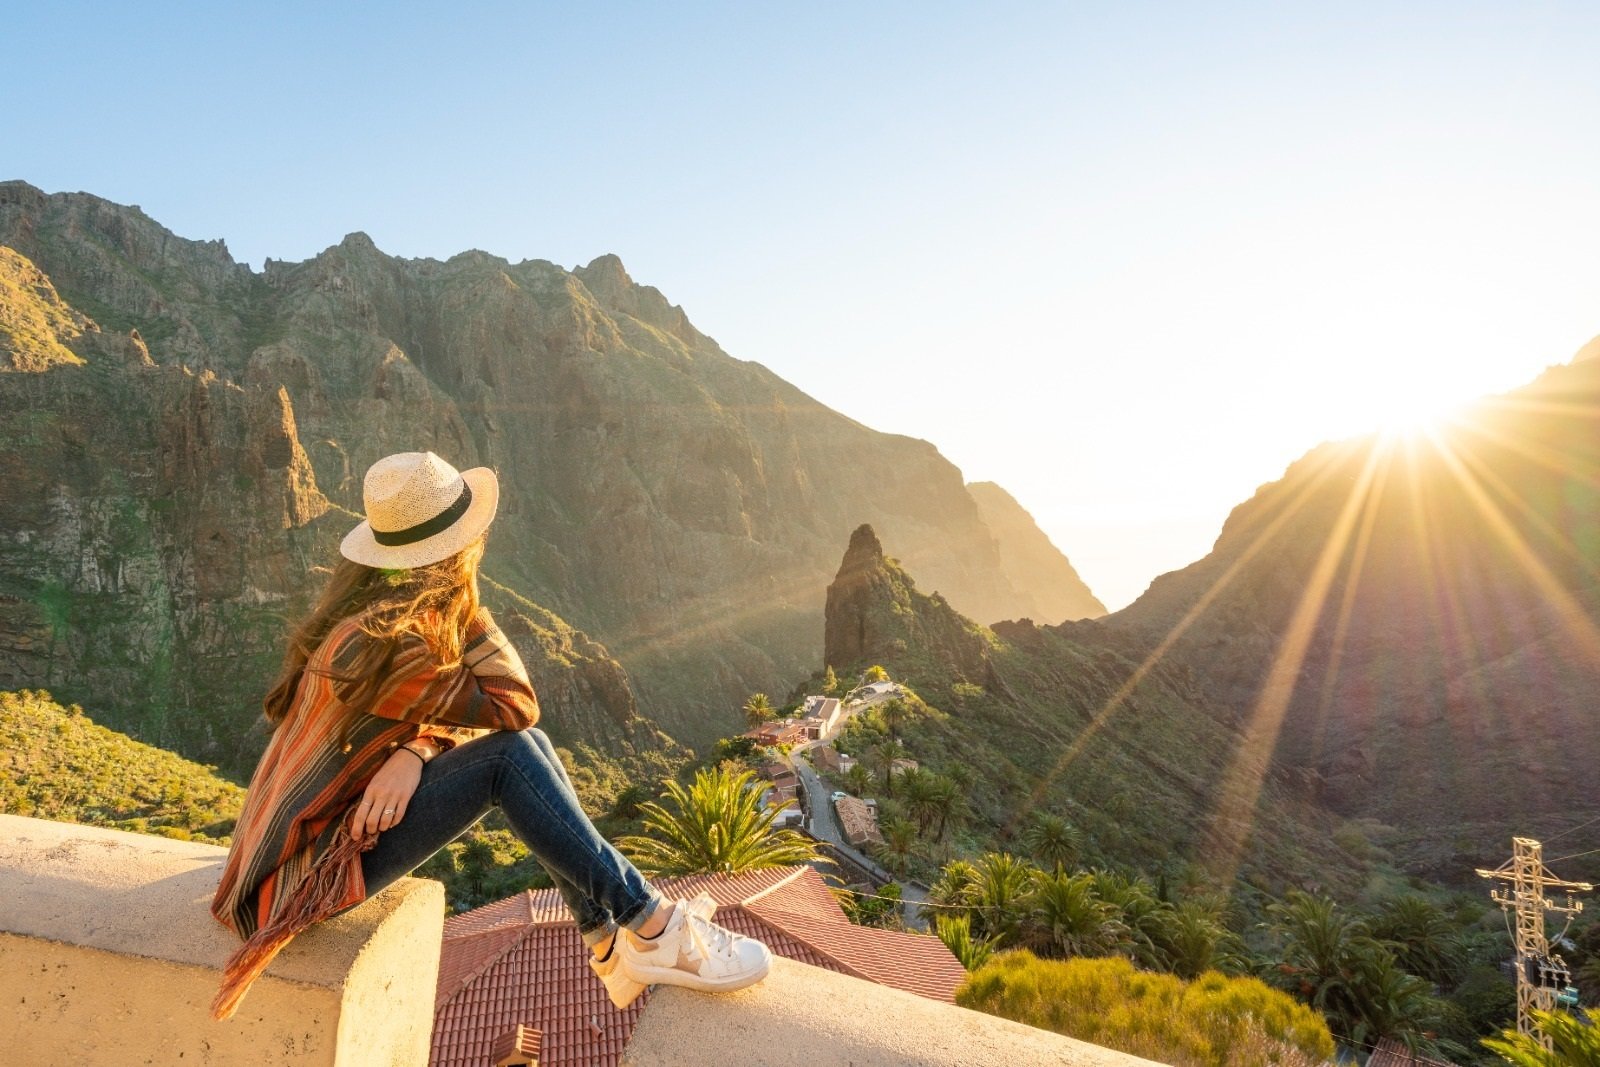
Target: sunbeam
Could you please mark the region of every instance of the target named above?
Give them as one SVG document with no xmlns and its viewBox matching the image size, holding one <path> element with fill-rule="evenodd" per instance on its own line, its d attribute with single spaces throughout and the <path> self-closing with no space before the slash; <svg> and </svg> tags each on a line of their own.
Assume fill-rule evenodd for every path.
<svg viewBox="0 0 1600 1067">
<path fill-rule="evenodd" d="M 1083 751 L 1092 738 L 1187 630 L 1202 616 L 1216 598 L 1285 524 L 1295 515 L 1340 465 L 1347 450 L 1330 447 L 1319 459 L 1320 465 L 1310 472 L 1303 484 L 1277 514 L 1258 531 L 1238 557 L 1220 574 L 1130 675 L 1094 714 L 1076 738 L 1069 744 L 1050 771 L 1041 777 L 1026 802 L 1015 810 L 1002 831 L 1006 835 L 1036 807 L 1041 797 Z"/>
<path fill-rule="evenodd" d="M 1561 584 L 1534 551 L 1447 442 L 1440 442 L 1440 455 L 1490 529 L 1508 550 L 1513 559 L 1546 598 L 1556 606 L 1558 614 L 1585 656 L 1600 665 L 1600 630 L 1581 605 Z"/>
<path fill-rule="evenodd" d="M 1319 694 L 1312 740 L 1308 750 L 1313 757 L 1319 757 L 1325 741 L 1328 715 L 1342 664 L 1346 641 L 1365 563 L 1395 454 L 1392 449 L 1382 450 L 1382 458 L 1372 490 L 1367 496 L 1342 593 L 1335 628 L 1331 639 L 1330 656 Z"/>
<path fill-rule="evenodd" d="M 1383 449 L 1369 448 L 1365 463 L 1319 553 L 1247 721 L 1240 744 L 1221 781 L 1203 860 L 1221 886 L 1231 886 L 1243 846 L 1254 820 L 1254 812 L 1284 716 L 1318 620 L 1356 522 L 1367 501 Z"/>
</svg>

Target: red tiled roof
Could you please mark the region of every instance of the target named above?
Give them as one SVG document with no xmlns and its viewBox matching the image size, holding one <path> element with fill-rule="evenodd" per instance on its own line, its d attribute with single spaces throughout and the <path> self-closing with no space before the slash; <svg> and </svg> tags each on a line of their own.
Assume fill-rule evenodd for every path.
<svg viewBox="0 0 1600 1067">
<path fill-rule="evenodd" d="M 1379 1041 L 1367 1063 L 1367 1067 L 1455 1067 L 1455 1065 L 1445 1060 L 1423 1057 L 1412 1053 L 1399 1041 L 1392 1038 L 1384 1038 Z"/>
<path fill-rule="evenodd" d="M 494 1040 L 519 1024 L 542 1032 L 541 1067 L 577 1065 L 615 1066 L 649 995 L 648 991 L 623 1012 L 615 1009 L 587 964 L 588 953 L 557 891 L 550 889 L 522 893 L 445 920 L 430 1067 L 489 1067 Z M 706 891 L 719 905 L 715 920 L 733 931 L 760 939 L 777 955 L 947 1002 L 966 973 L 938 938 L 851 925 L 819 874 L 808 866 L 791 866 L 748 872 L 737 876 L 701 875 L 651 880 L 668 897 L 687 898 Z"/>
</svg>

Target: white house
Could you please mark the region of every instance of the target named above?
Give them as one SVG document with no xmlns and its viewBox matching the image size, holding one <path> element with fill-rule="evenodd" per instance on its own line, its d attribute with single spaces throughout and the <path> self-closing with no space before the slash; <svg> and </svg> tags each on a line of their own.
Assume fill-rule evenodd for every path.
<svg viewBox="0 0 1600 1067">
<path fill-rule="evenodd" d="M 842 711 L 840 701 L 836 698 L 821 696 L 808 696 L 801 710 L 801 722 L 805 729 L 807 740 L 819 740 L 838 724 Z"/>
</svg>

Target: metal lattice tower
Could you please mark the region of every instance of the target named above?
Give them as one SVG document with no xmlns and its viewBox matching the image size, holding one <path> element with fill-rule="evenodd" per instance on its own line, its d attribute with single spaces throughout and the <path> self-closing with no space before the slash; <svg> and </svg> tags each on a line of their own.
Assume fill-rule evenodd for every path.
<svg viewBox="0 0 1600 1067">
<path fill-rule="evenodd" d="M 1506 911 L 1515 915 L 1514 944 L 1516 957 L 1518 1032 L 1537 1037 L 1547 1049 L 1551 1047 L 1548 1037 L 1537 1031 L 1531 1014 L 1535 1010 L 1553 1011 L 1556 1004 L 1557 988 L 1552 979 L 1557 974 L 1566 975 L 1559 957 L 1552 957 L 1545 931 L 1545 913 L 1575 915 L 1582 911 L 1582 903 L 1573 899 L 1572 893 L 1593 890 L 1591 883 L 1567 881 L 1557 878 L 1543 864 L 1541 842 L 1529 838 L 1513 837 L 1513 858 L 1495 870 L 1476 869 L 1480 876 L 1510 884 L 1508 889 L 1492 889 L 1490 897 Z M 1566 895 L 1566 903 L 1560 906 L 1544 896 L 1547 889 L 1562 890 Z"/>
</svg>

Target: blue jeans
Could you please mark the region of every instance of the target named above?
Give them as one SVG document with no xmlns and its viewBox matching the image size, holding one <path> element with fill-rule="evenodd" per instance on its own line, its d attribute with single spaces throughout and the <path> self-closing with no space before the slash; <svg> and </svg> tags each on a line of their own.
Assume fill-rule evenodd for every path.
<svg viewBox="0 0 1600 1067">
<path fill-rule="evenodd" d="M 578 798 L 548 737 L 537 726 L 519 731 L 497 731 L 449 749 L 426 763 L 400 823 L 380 832 L 377 845 L 360 855 L 368 897 L 410 872 L 478 822 L 492 806 L 500 806 L 512 828 L 551 877 L 574 918 L 585 943 L 592 946 L 610 936 L 616 925 L 638 930 L 664 899 L 629 861 L 600 835 L 580 806 Z"/>
</svg>

